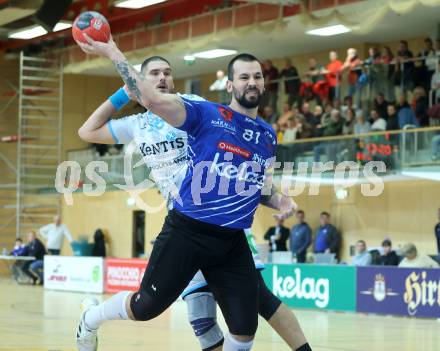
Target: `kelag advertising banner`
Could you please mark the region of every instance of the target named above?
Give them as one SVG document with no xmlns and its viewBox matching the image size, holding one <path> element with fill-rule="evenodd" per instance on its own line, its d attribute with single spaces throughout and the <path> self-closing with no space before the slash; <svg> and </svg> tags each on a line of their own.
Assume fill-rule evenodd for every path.
<svg viewBox="0 0 440 351">
<path fill-rule="evenodd" d="M 359 267 L 357 281 L 357 311 L 384 314 L 402 315 L 420 317 L 429 317 L 440 318 L 440 269 L 416 269 L 388 267 Z"/>
<path fill-rule="evenodd" d="M 262 271 L 263 276 L 266 283 L 270 290 L 286 304 L 291 307 L 311 308 L 318 309 L 348 311 L 355 311 L 356 307 L 356 268 L 348 266 L 325 265 L 289 264 L 267 264 L 266 269 Z"/>
</svg>

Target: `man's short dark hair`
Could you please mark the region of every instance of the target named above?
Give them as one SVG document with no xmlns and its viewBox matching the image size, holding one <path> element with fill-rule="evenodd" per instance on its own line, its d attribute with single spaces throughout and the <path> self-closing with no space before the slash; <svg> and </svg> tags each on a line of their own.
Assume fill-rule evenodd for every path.
<svg viewBox="0 0 440 351">
<path fill-rule="evenodd" d="M 428 38 L 424 38 L 426 39 L 424 40 L 426 44 L 428 42 L 432 44 L 433 44 L 433 42 L 431 38 L 430 37 L 426 37 Z"/>
<path fill-rule="evenodd" d="M 383 239 L 382 246 L 382 247 L 387 246 L 387 247 L 391 247 L 392 245 L 392 244 L 391 240 L 387 239 L 385 239 L 384 241 Z"/>
<path fill-rule="evenodd" d="M 233 66 L 236 61 L 253 62 L 255 61 L 261 64 L 261 63 L 254 55 L 246 53 L 242 53 L 242 54 L 237 55 L 233 58 L 231 60 L 228 65 L 228 80 L 232 81 L 233 79 L 234 72 L 233 70 Z"/>
<path fill-rule="evenodd" d="M 144 60 L 141 66 L 141 72 L 145 71 L 144 70 L 150 62 L 157 61 L 163 61 L 167 63 L 171 66 L 170 62 L 168 60 L 161 56 L 152 56 Z"/>
<path fill-rule="evenodd" d="M 361 239 L 362 240 L 358 240 L 357 243 L 360 243 L 366 246 L 366 242 L 365 241 Z"/>
<path fill-rule="evenodd" d="M 22 239 L 20 238 L 16 238 L 16 241 L 18 241 L 22 242 Z"/>
<path fill-rule="evenodd" d="M 302 210 L 297 210 L 296 213 L 299 214 L 304 214 L 306 213 Z"/>
<path fill-rule="evenodd" d="M 323 212 L 322 211 L 320 215 L 322 216 L 325 215 L 325 216 L 330 217 L 330 214 L 328 212 L 324 211 Z"/>
<path fill-rule="evenodd" d="M 404 46 L 408 47 L 408 42 L 405 40 L 401 40 L 400 43 L 406 45 Z"/>
</svg>

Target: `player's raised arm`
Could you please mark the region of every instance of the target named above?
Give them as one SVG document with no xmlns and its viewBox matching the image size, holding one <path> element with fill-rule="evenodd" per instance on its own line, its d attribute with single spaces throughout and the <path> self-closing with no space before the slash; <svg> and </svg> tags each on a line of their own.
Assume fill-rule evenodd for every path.
<svg viewBox="0 0 440 351">
<path fill-rule="evenodd" d="M 145 80 L 143 76 L 131 65 L 123 54 L 116 45 L 112 38 L 106 43 L 94 41 L 84 33 L 87 43 L 78 43 L 82 50 L 87 53 L 107 57 L 112 61 L 121 77 L 130 91 L 133 93 L 135 99 L 143 106 L 153 113 L 158 115 L 174 127 L 179 127 L 184 124 L 186 117 L 186 110 L 182 100 L 178 95 L 172 94 L 162 94 L 157 91 L 152 84 Z"/>
</svg>

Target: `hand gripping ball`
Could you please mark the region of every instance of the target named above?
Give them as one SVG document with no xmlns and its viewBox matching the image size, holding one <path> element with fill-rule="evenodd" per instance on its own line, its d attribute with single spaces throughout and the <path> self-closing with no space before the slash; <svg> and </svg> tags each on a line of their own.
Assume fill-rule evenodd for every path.
<svg viewBox="0 0 440 351">
<path fill-rule="evenodd" d="M 106 18 L 99 13 L 92 11 L 88 11 L 80 14 L 75 20 L 72 27 L 72 36 L 76 42 L 80 42 L 87 43 L 87 42 L 83 35 L 85 33 L 91 38 L 96 41 L 104 42 L 108 42 L 110 38 L 110 27 L 108 22 Z"/>
</svg>

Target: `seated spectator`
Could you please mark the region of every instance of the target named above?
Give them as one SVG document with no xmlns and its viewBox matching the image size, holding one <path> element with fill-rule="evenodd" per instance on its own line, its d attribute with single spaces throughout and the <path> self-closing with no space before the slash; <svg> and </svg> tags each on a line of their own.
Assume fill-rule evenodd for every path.
<svg viewBox="0 0 440 351">
<path fill-rule="evenodd" d="M 306 257 L 307 249 L 310 245 L 312 240 L 311 228 L 305 221 L 305 214 L 303 210 L 299 210 L 296 212 L 297 224 L 292 227 L 290 235 L 290 249 L 294 258 L 295 256 L 298 263 L 306 263 Z"/>
<path fill-rule="evenodd" d="M 383 252 L 384 254 L 382 255 L 380 260 L 380 264 L 386 266 L 397 266 L 399 263 L 399 258 L 394 250 L 392 250 L 392 244 L 390 240 L 389 239 L 385 239 L 382 243 Z"/>
<path fill-rule="evenodd" d="M 426 96 L 425 90 L 421 87 L 418 87 L 414 89 L 413 96 L 414 104 L 413 102 L 414 108 L 414 112 L 419 126 L 424 127 L 429 126 L 429 117 L 428 113 L 429 103 L 428 99 Z"/>
<path fill-rule="evenodd" d="M 371 254 L 367 251 L 366 246 L 366 244 L 364 240 L 358 240 L 356 244 L 356 254 L 353 256 L 352 261 L 352 265 L 357 266 L 367 266 L 371 265 L 372 259 L 372 258 Z"/>
<path fill-rule="evenodd" d="M 362 115 L 358 116 L 357 116 L 355 125 L 354 126 L 354 134 L 356 135 L 369 133 L 371 131 L 371 127 L 369 122 L 365 120 L 364 116 Z"/>
<path fill-rule="evenodd" d="M 342 133 L 344 135 L 350 135 L 354 134 L 355 118 L 355 113 L 353 109 L 349 109 L 343 122 L 343 126 Z"/>
<path fill-rule="evenodd" d="M 385 97 L 383 93 L 379 92 L 375 98 L 374 103 L 374 108 L 378 113 L 380 117 L 386 120 L 388 119 L 388 117 L 387 108 L 389 103 L 385 99 Z"/>
<path fill-rule="evenodd" d="M 371 110 L 371 131 L 385 131 L 386 129 L 387 124 L 385 120 L 386 119 L 381 118 L 376 110 Z"/>
<path fill-rule="evenodd" d="M 332 110 L 331 115 L 331 120 L 327 127 L 323 128 L 322 136 L 336 136 L 342 134 L 343 124 L 344 122 L 340 115 L 340 112 L 337 110 Z M 320 158 L 323 153 L 327 153 L 330 160 L 336 160 L 336 154 L 338 150 L 338 146 L 336 141 L 330 142 L 331 141 L 326 141 L 317 145 L 313 148 L 314 154 L 314 162 L 319 162 Z"/>
<path fill-rule="evenodd" d="M 260 106 L 264 107 L 268 105 L 271 106 L 273 111 L 276 111 L 277 106 L 278 94 L 279 87 L 278 82 L 276 82 L 279 78 L 279 73 L 277 68 L 273 64 L 271 60 L 265 60 L 262 65 L 263 69 L 263 73 L 265 86 L 265 90 L 262 96 L 262 100 Z"/>
<path fill-rule="evenodd" d="M 312 121 L 314 117 L 312 112 L 310 110 L 310 104 L 306 102 L 302 105 L 300 113 L 305 117 L 308 122 L 308 123 L 314 125 L 310 122 Z"/>
<path fill-rule="evenodd" d="M 313 119 L 312 117 L 311 123 L 316 130 L 317 126 L 321 124 L 321 119 L 323 114 L 323 110 L 321 106 L 320 105 L 316 105 L 313 114 Z"/>
<path fill-rule="evenodd" d="M 287 245 L 286 243 L 289 237 L 290 232 L 288 228 L 283 225 L 284 221 L 276 218 L 276 224 L 274 227 L 270 227 L 264 235 L 264 239 L 269 242 L 269 246 L 270 252 L 277 251 L 287 251 Z"/>
<path fill-rule="evenodd" d="M 324 211 L 320 215 L 320 225 L 316 233 L 314 245 L 314 253 L 334 253 L 338 258 L 340 243 L 341 239 L 337 229 L 330 223 L 330 214 Z"/>
<path fill-rule="evenodd" d="M 398 112 L 397 112 L 399 124 L 399 129 L 403 129 L 405 126 L 410 125 L 417 127 L 419 126 L 418 121 L 414 112 L 409 105 L 406 100 L 404 96 L 401 96 L 399 101 Z"/>
<path fill-rule="evenodd" d="M 319 137 L 323 135 L 323 132 L 326 127 L 331 123 L 331 112 L 333 109 L 333 107 L 331 103 L 326 103 L 325 106 L 325 110 L 321 117 L 321 119 L 320 123 L 316 126 L 315 135 L 315 136 Z"/>
<path fill-rule="evenodd" d="M 295 119 L 295 122 L 297 130 L 297 139 L 304 139 L 313 137 L 314 133 L 313 127 L 309 124 L 303 115 L 299 114 Z"/>
<path fill-rule="evenodd" d="M 270 105 L 268 105 L 263 108 L 263 114 L 262 114 L 265 121 L 270 124 L 276 123 L 278 119 L 278 115 Z"/>
<path fill-rule="evenodd" d="M 394 104 L 390 104 L 387 106 L 387 110 L 388 118 L 387 123 L 386 130 L 398 130 L 399 128 L 399 122 L 396 107 Z"/>
<path fill-rule="evenodd" d="M 296 127 L 296 123 L 294 118 L 290 118 L 288 121 L 288 123 L 287 127 L 284 132 L 283 137 L 283 142 L 284 144 L 288 143 L 292 143 L 295 139 L 296 141 L 296 136 L 298 131 Z"/>
<path fill-rule="evenodd" d="M 26 245 L 23 243 L 21 238 L 17 238 L 15 242 L 15 244 L 14 248 L 10 253 L 10 255 L 15 256 L 26 256 L 27 254 L 27 252 Z"/>
<path fill-rule="evenodd" d="M 362 114 L 362 110 L 357 107 L 353 102 L 353 98 L 350 96 L 346 96 L 344 99 L 343 104 L 340 108 L 341 114 L 344 119 L 348 110 L 349 109 L 353 109 L 355 112 L 356 116 L 358 116 Z"/>
<path fill-rule="evenodd" d="M 281 127 L 286 127 L 290 118 L 294 117 L 295 113 L 291 108 L 289 104 L 288 103 L 284 103 L 283 105 L 282 112 L 277 122 Z"/>
<path fill-rule="evenodd" d="M 27 247 L 27 256 L 35 257 L 35 260 L 31 261 L 26 261 L 23 265 L 22 271 L 32 280 L 33 285 L 38 284 L 43 284 L 43 262 L 46 251 L 44 244 L 37 238 L 34 231 L 29 231 L 27 238 L 28 242 Z"/>
<path fill-rule="evenodd" d="M 411 243 L 403 245 L 402 252 L 405 257 L 398 266 L 405 268 L 438 268 L 439 264 L 427 255 L 418 254 L 416 246 Z"/>
</svg>

